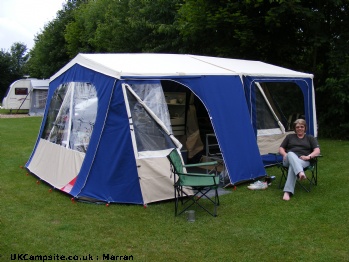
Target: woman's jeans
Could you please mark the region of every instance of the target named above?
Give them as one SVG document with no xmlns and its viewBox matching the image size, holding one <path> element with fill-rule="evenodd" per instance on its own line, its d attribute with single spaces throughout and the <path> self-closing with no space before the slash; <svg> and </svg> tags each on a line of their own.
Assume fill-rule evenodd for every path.
<svg viewBox="0 0 349 262">
<path fill-rule="evenodd" d="M 305 161 L 299 158 L 296 154 L 292 152 L 288 152 L 286 157 L 283 161 L 283 166 L 288 167 L 288 174 L 286 182 L 284 188 L 283 192 L 288 192 L 292 194 L 294 194 L 294 190 L 297 179 L 297 175 L 301 172 L 302 172 L 304 168 L 310 165 L 309 161 Z"/>
</svg>

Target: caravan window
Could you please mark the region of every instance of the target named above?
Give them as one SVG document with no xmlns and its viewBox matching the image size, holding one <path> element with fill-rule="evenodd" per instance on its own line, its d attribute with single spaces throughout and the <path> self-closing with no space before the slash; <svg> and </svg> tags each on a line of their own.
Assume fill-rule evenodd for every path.
<svg viewBox="0 0 349 262">
<path fill-rule="evenodd" d="M 28 95 L 28 88 L 15 88 L 15 95 Z"/>
<path fill-rule="evenodd" d="M 86 152 L 91 137 L 95 122 L 97 113 L 98 103 L 97 93 L 95 87 L 89 83 L 79 83 L 73 82 L 60 85 L 55 92 L 51 100 L 49 109 L 42 138 L 46 139 L 53 143 L 75 150 L 82 152 Z"/>
</svg>

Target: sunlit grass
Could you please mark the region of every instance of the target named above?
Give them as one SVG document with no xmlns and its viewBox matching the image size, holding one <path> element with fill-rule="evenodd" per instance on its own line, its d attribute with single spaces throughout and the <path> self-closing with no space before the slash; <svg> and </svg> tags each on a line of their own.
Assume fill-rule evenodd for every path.
<svg viewBox="0 0 349 262">
<path fill-rule="evenodd" d="M 136 205 L 124 205 L 114 204 L 109 206 L 83 203 L 72 203 L 69 196 L 56 190 L 50 191 L 51 187 L 44 183 L 36 184 L 37 178 L 31 175 L 26 175 L 26 171 L 20 168 L 28 160 L 37 137 L 41 120 L 40 116 L 14 119 L 0 119 L 0 164 L 1 168 L 0 183 L 0 261 L 10 261 L 10 254 L 51 255 L 67 255 L 93 256 L 95 260 L 103 261 L 103 254 L 118 255 L 132 255 L 135 261 L 348 261 L 349 255 L 348 245 L 349 241 L 349 203 L 348 199 L 349 167 L 347 156 L 349 149 L 349 141 L 320 140 L 323 158 L 319 161 L 319 184 L 309 194 L 297 187 L 295 196 L 288 202 L 281 201 L 282 190 L 278 189 L 278 181 L 274 182 L 266 191 L 249 191 L 244 184 L 239 186 L 232 193 L 221 196 L 221 204 L 218 209 L 218 217 L 214 218 L 197 209 L 195 223 L 188 223 L 184 215 L 174 218 L 174 201 L 150 204 L 147 208 Z M 280 171 L 276 168 L 269 168 L 268 173 L 280 177 Z"/>
</svg>

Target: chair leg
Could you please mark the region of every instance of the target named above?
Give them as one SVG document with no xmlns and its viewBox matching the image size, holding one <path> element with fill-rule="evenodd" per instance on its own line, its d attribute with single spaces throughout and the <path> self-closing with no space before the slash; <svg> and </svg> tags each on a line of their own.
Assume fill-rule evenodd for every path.
<svg viewBox="0 0 349 262">
<path fill-rule="evenodd" d="M 309 183 L 309 187 L 307 189 L 305 186 L 301 186 L 308 192 L 310 192 L 312 188 L 312 187 L 317 185 L 317 175 L 316 168 L 315 170 L 311 170 L 311 176 L 309 179 L 307 176 L 307 179 Z"/>
<path fill-rule="evenodd" d="M 175 200 L 175 216 L 177 216 L 178 206 L 179 197 L 178 194 L 178 190 L 177 186 L 174 186 Z"/>
<path fill-rule="evenodd" d="M 308 180 L 310 184 L 309 183 L 309 187 L 307 187 L 301 183 L 301 182 L 297 180 L 297 184 L 307 192 L 309 193 L 311 190 L 311 185 L 312 185 L 310 181 L 311 180 L 307 178 L 307 180 Z"/>
<path fill-rule="evenodd" d="M 217 216 L 217 207 L 219 204 L 219 199 L 218 190 L 216 187 L 215 190 L 214 200 L 208 196 L 207 197 L 207 193 L 212 189 L 206 189 L 202 188 L 202 189 L 198 191 L 202 194 L 201 195 L 196 201 L 195 199 L 195 203 L 203 209 L 210 214 L 215 217 Z M 214 211 L 212 212 L 198 202 L 202 197 L 204 197 L 211 202 L 214 206 Z"/>
<path fill-rule="evenodd" d="M 218 189 L 216 188 L 215 192 L 215 196 L 214 211 L 214 215 L 216 218 L 217 214 L 217 206 L 221 205 L 220 204 L 218 192 Z"/>
<path fill-rule="evenodd" d="M 279 186 L 278 186 L 280 190 L 282 187 L 283 181 L 285 181 L 286 183 L 287 177 L 287 169 L 286 169 L 282 166 L 283 167 L 279 167 L 281 168 L 281 173 L 282 171 L 281 177 L 279 182 Z"/>
<path fill-rule="evenodd" d="M 214 197 L 212 198 L 206 195 L 212 189 L 208 188 L 197 188 L 197 192 L 192 196 L 185 196 L 190 197 L 185 201 L 181 201 L 184 208 L 179 211 L 179 201 L 178 197 L 176 200 L 175 215 L 177 216 L 183 213 L 189 209 L 189 208 L 195 204 L 207 212 L 211 215 L 215 217 L 217 216 L 217 207 L 219 204 L 219 199 L 218 190 L 216 187 Z M 204 197 L 214 205 L 214 208 L 213 212 L 208 209 L 198 201 Z M 186 203 L 190 202 L 190 204 Z M 183 192 L 182 189 L 181 192 Z M 182 197 L 181 200 L 183 199 Z"/>
<path fill-rule="evenodd" d="M 220 204 L 218 190 L 218 188 L 216 188 L 215 193 L 215 201 L 217 204 L 218 207 Z"/>
<path fill-rule="evenodd" d="M 175 191 L 175 198 L 176 196 L 175 203 L 175 216 L 179 216 L 180 215 L 190 208 L 191 206 L 195 204 L 195 201 L 191 198 L 194 198 L 198 193 L 198 192 L 192 196 L 187 195 L 183 190 L 183 186 L 177 186 L 177 191 Z M 182 208 L 179 212 L 179 201 L 181 202 L 181 206 L 185 206 L 186 207 Z M 193 201 L 192 202 L 190 205 L 186 205 L 189 201 Z M 185 197 L 188 197 L 188 199 L 184 200 Z M 176 195 L 177 193 L 177 197 Z"/>
<path fill-rule="evenodd" d="M 174 186 L 175 196 L 175 216 L 179 215 L 183 212 L 182 210 L 179 214 L 178 212 L 179 208 L 179 200 L 183 206 L 183 187 L 181 186 L 176 185 Z"/>
</svg>

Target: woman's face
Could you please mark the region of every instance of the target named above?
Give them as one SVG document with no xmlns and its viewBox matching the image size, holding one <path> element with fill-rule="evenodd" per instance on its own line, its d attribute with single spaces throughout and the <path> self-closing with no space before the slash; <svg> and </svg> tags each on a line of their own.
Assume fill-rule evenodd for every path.
<svg viewBox="0 0 349 262">
<path fill-rule="evenodd" d="M 299 136 L 303 136 L 305 133 L 305 125 L 301 124 L 296 124 L 295 129 L 297 135 Z"/>
</svg>

